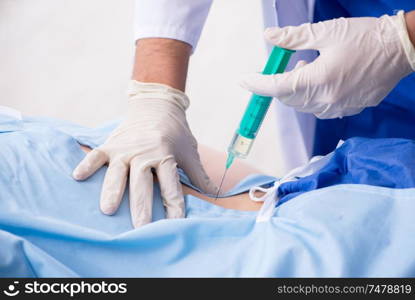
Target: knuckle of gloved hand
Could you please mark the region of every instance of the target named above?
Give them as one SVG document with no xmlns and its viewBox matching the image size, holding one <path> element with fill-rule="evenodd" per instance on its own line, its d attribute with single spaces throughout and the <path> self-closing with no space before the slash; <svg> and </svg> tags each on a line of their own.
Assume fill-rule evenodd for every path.
<svg viewBox="0 0 415 300">
<path fill-rule="evenodd" d="M 326 66 L 321 66 L 318 71 L 318 75 L 310 77 L 308 80 L 309 80 L 309 85 L 318 88 L 322 88 L 326 87 L 330 84 L 339 76 L 339 71 L 334 68 L 329 68 Z"/>
<path fill-rule="evenodd" d="M 151 135 L 151 140 L 157 144 L 160 145 L 165 145 L 169 144 L 170 139 L 169 136 L 168 132 L 159 130 L 155 131 L 153 131 Z"/>
<path fill-rule="evenodd" d="M 173 155 L 168 153 L 168 150 L 167 152 L 163 152 L 165 153 L 160 156 L 164 157 L 159 161 L 158 165 L 159 169 L 160 167 L 164 167 L 163 170 L 167 170 L 173 174 L 172 172 L 175 172 L 177 164 L 174 156 Z"/>
<path fill-rule="evenodd" d="M 339 101 L 336 101 L 336 97 L 331 95 L 327 95 L 324 97 L 318 98 L 317 102 L 319 106 L 324 107 L 325 110 L 327 106 L 337 102 Z"/>
<path fill-rule="evenodd" d="M 96 150 L 100 152 L 99 156 L 100 155 L 105 155 L 105 156 L 108 160 L 112 160 L 111 159 L 114 155 L 115 154 L 120 152 L 121 143 L 117 142 L 115 142 L 112 140 L 108 139 L 105 143 L 98 148 Z"/>
<path fill-rule="evenodd" d="M 103 149 L 103 145 L 100 146 L 93 149 L 92 150 L 92 151 L 87 154 L 88 159 L 95 161 L 100 159 L 104 157 L 107 158 L 107 154 L 104 148 Z"/>
</svg>

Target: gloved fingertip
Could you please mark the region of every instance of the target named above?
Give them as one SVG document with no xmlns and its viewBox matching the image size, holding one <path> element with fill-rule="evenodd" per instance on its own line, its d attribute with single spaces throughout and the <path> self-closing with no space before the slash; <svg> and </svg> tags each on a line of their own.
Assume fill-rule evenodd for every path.
<svg viewBox="0 0 415 300">
<path fill-rule="evenodd" d="M 264 32 L 264 36 L 266 37 L 271 34 L 271 33 L 273 29 L 273 27 L 269 27 L 265 29 Z"/>
<path fill-rule="evenodd" d="M 271 75 L 265 75 L 253 73 L 244 77 L 240 82 L 240 86 L 248 90 L 253 93 L 265 96 L 272 96 L 274 88 L 274 83 L 272 79 Z"/>
<path fill-rule="evenodd" d="M 101 212 L 106 215 L 113 215 L 114 213 L 114 209 L 112 207 L 102 206 L 101 208 Z"/>
<path fill-rule="evenodd" d="M 299 60 L 296 65 L 295 68 L 296 69 L 303 67 L 308 64 L 308 62 L 304 60 Z"/>
<path fill-rule="evenodd" d="M 136 229 L 141 227 L 149 223 L 145 220 L 141 218 L 137 218 L 137 219 L 132 220 L 133 227 Z"/>
<path fill-rule="evenodd" d="M 281 31 L 281 28 L 279 27 L 269 27 L 265 29 L 264 34 L 265 39 L 269 41 L 274 43 L 276 42 L 275 38 L 278 36 Z"/>
<path fill-rule="evenodd" d="M 206 192 L 211 195 L 216 195 L 219 189 L 219 187 L 215 185 L 212 181 L 209 181 L 206 188 Z"/>
<path fill-rule="evenodd" d="M 106 215 L 113 215 L 116 211 L 118 209 L 118 205 L 114 203 L 112 202 L 114 201 L 101 201 L 101 203 L 100 208 L 102 213 Z"/>
<path fill-rule="evenodd" d="M 184 218 L 185 215 L 184 208 L 182 209 L 172 209 L 168 210 L 166 214 L 166 218 L 171 219 Z"/>
<path fill-rule="evenodd" d="M 261 74 L 253 73 L 246 75 L 239 81 L 239 85 L 244 88 L 250 90 L 255 83 L 257 83 L 260 79 L 261 81 L 262 76 Z"/>
<path fill-rule="evenodd" d="M 77 168 L 73 171 L 72 176 L 73 178 L 78 181 L 83 180 L 85 177 L 84 172 L 78 168 Z"/>
</svg>

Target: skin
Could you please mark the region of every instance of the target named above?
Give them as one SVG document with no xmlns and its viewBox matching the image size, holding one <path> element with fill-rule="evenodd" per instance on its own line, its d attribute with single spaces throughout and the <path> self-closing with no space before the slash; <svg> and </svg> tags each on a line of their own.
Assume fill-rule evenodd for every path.
<svg viewBox="0 0 415 300">
<path fill-rule="evenodd" d="M 262 205 L 262 203 L 252 201 L 249 197 L 247 193 L 240 194 L 235 196 L 215 199 L 211 197 L 208 197 L 200 193 L 185 185 L 181 184 L 184 195 L 192 195 L 198 198 L 219 206 L 224 208 L 245 211 L 258 211 Z M 204 146 L 200 146 L 199 151 L 202 163 L 204 166 L 207 173 L 213 182 L 218 185 L 223 174 L 223 171 L 226 159 L 225 153 L 213 150 Z M 260 172 L 246 163 L 239 161 L 235 161 L 233 166 L 228 172 L 222 191 L 228 190 L 245 177 L 252 174 L 258 174 Z M 80 146 L 85 153 L 91 151 L 91 149 L 84 146 Z M 157 177 L 155 177 L 155 181 L 157 182 Z M 215 163 L 211 164 L 213 160 Z"/>
<path fill-rule="evenodd" d="M 414 46 L 415 48 L 415 11 L 411 11 L 411 12 L 405 14 L 405 16 L 408 32 L 410 38 L 412 43 Z"/>
<path fill-rule="evenodd" d="M 167 85 L 185 92 L 185 87 L 189 60 L 192 48 L 189 44 L 177 40 L 161 38 L 139 39 L 136 44 L 135 61 L 133 70 L 132 79 L 142 82 L 153 83 L 159 83 Z"/>
</svg>

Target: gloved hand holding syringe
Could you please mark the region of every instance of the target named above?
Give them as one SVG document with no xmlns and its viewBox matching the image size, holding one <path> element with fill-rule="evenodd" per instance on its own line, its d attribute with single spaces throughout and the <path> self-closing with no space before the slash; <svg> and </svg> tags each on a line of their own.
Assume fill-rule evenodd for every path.
<svg viewBox="0 0 415 300">
<path fill-rule="evenodd" d="M 231 166 L 235 158 L 246 158 L 250 151 L 271 103 L 272 97 L 261 96 L 256 94 L 253 94 L 246 109 L 241 121 L 228 149 L 228 155 L 226 163 L 225 171 L 222 177 L 221 182 L 216 196 L 216 200 L 220 193 L 221 188 L 225 178 L 227 171 Z M 267 62 L 262 74 L 267 75 L 275 74 L 284 72 L 294 51 L 277 47 L 274 47 Z"/>
</svg>

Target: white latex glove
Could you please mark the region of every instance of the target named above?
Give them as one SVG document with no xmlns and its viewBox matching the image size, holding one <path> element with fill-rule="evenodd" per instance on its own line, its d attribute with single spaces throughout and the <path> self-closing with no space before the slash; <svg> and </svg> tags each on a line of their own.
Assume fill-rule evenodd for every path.
<svg viewBox="0 0 415 300">
<path fill-rule="evenodd" d="M 366 107 L 378 105 L 390 92 L 401 79 L 415 70 L 415 49 L 409 38 L 403 11 L 394 16 L 383 16 L 379 18 L 343 18 L 312 24 L 306 24 L 296 27 L 270 28 L 265 31 L 266 39 L 273 44 L 285 48 L 296 50 L 317 49 L 321 55 L 313 62 L 308 64 L 303 61 L 299 62 L 295 70 L 283 74 L 271 75 L 252 74 L 242 81 L 241 85 L 252 92 L 262 95 L 275 97 L 285 104 L 303 112 L 312 113 L 323 119 L 347 116 L 359 113 Z"/>
<path fill-rule="evenodd" d="M 129 174 L 129 195 L 131 215 L 134 228 L 151 222 L 153 194 L 153 179 L 152 168 L 156 172 L 160 187 L 167 218 L 181 218 L 185 217 L 184 200 L 177 170 L 177 165 L 183 169 L 193 183 L 204 191 L 214 194 L 217 190 L 210 181 L 201 164 L 197 148 L 197 143 L 190 130 L 186 120 L 185 111 L 190 103 L 187 97 L 183 92 L 164 85 L 131 81 L 129 91 L 128 114 L 126 120 L 115 129 L 104 144 L 88 153 L 73 172 L 73 177 L 77 180 L 82 180 L 88 178 L 106 163 L 109 163 L 102 189 L 100 207 L 103 213 L 110 215 L 116 212 L 120 204 Z"/>
</svg>

